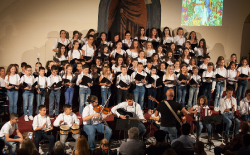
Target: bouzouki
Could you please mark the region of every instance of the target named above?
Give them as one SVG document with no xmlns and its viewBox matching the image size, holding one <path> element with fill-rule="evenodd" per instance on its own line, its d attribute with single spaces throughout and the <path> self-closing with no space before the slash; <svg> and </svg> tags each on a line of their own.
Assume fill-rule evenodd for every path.
<svg viewBox="0 0 250 155">
<path fill-rule="evenodd" d="M 166 104 L 169 108 L 171 112 L 172 112 L 175 117 L 177 116 L 176 120 L 177 118 L 177 121 L 181 124 L 179 125 L 183 126 L 181 125 L 186 123 L 186 117 L 185 116 L 181 116 L 181 121 L 179 121 L 179 117 L 177 115 L 172 109 L 168 103 L 168 105 Z M 148 96 L 149 99 L 156 102 L 158 105 L 159 103 L 154 97 L 150 96 Z M 156 123 L 158 124 L 159 123 L 160 125 L 160 122 L 157 121 Z M 156 118 L 160 117 L 158 116 L 156 117 L 154 118 Z"/>
</svg>

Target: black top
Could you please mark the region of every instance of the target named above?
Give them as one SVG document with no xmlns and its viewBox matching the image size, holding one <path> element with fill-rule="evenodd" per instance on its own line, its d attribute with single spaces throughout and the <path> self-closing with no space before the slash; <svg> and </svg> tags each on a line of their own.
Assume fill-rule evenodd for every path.
<svg viewBox="0 0 250 155">
<path fill-rule="evenodd" d="M 161 114 L 161 126 L 164 127 L 175 127 L 177 122 L 178 122 L 174 116 L 165 103 L 166 102 L 160 102 L 157 107 L 157 111 Z M 179 109 L 181 111 L 183 107 L 178 102 L 171 100 L 167 100 L 169 104 L 172 108 L 176 114 Z"/>
<path fill-rule="evenodd" d="M 149 146 L 146 150 L 146 153 L 149 155 L 162 155 L 167 149 L 171 148 L 171 145 L 169 144 L 160 142 L 160 143 L 155 144 L 157 145 L 153 145 Z"/>
</svg>

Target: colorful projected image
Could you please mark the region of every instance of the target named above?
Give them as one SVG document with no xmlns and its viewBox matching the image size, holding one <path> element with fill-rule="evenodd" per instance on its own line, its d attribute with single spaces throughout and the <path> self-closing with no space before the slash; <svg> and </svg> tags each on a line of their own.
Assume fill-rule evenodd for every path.
<svg viewBox="0 0 250 155">
<path fill-rule="evenodd" d="M 223 6 L 223 0 L 182 0 L 182 6 L 181 25 L 184 26 L 222 26 Z"/>
</svg>

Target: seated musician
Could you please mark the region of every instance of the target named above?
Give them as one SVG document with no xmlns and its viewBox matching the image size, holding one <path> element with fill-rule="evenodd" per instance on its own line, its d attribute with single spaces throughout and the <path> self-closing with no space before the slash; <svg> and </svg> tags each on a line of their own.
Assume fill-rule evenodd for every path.
<svg viewBox="0 0 250 155">
<path fill-rule="evenodd" d="M 236 99 L 233 97 L 232 96 L 234 91 L 232 87 L 228 87 L 226 90 L 226 96 L 220 100 L 220 106 L 219 111 L 220 109 L 221 114 L 223 114 L 223 122 L 226 123 L 225 136 L 224 142 L 227 143 L 228 141 L 228 137 L 230 128 L 232 124 L 232 121 L 234 121 L 234 113 L 236 110 Z M 235 133 L 233 134 L 237 135 L 239 131 L 240 125 L 241 124 L 239 119 L 235 118 L 235 123 L 236 127 L 235 128 Z"/>
<path fill-rule="evenodd" d="M 250 122 L 250 114 L 249 116 L 250 112 L 249 104 L 250 100 L 250 90 L 249 88 L 246 92 L 246 97 L 240 101 L 240 104 L 239 109 L 238 109 L 241 116 L 241 119 L 246 122 L 246 121 Z"/>
<path fill-rule="evenodd" d="M 22 143 L 23 141 L 23 137 L 18 128 L 18 114 L 14 113 L 11 113 L 10 116 L 10 121 L 6 122 L 2 127 L 0 131 L 0 137 L 9 148 L 10 146 L 10 153 L 11 155 L 15 155 L 16 150 L 18 143 Z M 13 134 L 15 130 L 17 135 L 13 135 Z"/>
<path fill-rule="evenodd" d="M 34 135 L 35 145 L 38 151 L 39 149 L 39 142 L 44 138 L 49 139 L 49 151 L 50 153 L 53 149 L 54 143 L 55 143 L 55 139 L 53 135 L 52 135 L 50 131 L 45 131 L 48 129 L 52 129 L 50 118 L 46 114 L 46 106 L 44 105 L 39 105 L 38 110 L 39 108 L 39 114 L 34 117 L 32 126 L 34 131 Z"/>
<path fill-rule="evenodd" d="M 72 112 L 72 110 L 71 105 L 65 104 L 63 107 L 64 113 L 59 114 L 55 121 L 54 122 L 54 126 L 57 127 L 61 126 L 62 125 L 66 125 L 71 128 L 73 126 L 78 126 L 79 128 L 80 122 L 78 118 L 75 113 Z M 62 135 L 64 134 L 60 134 L 60 141 L 64 143 L 65 143 L 68 137 L 68 134 Z M 73 134 L 72 132 L 72 136 L 77 142 L 77 140 L 80 135 L 79 133 L 77 134 Z M 76 145 L 75 148 L 73 149 L 76 149 Z"/>
<path fill-rule="evenodd" d="M 211 113 L 210 110 L 208 106 L 208 101 L 205 95 L 203 95 L 199 97 L 196 105 L 195 105 L 188 110 L 189 112 L 194 114 L 195 120 L 195 124 L 197 127 L 198 123 L 198 119 L 199 121 L 199 127 L 197 136 L 198 142 L 200 139 L 201 132 L 203 128 L 203 124 L 202 123 L 205 117 L 206 116 L 210 116 L 212 115 L 212 111 Z M 208 132 L 208 141 L 211 141 L 211 124 L 205 124 L 206 128 L 207 126 Z"/>
<path fill-rule="evenodd" d="M 167 134 L 166 138 L 170 137 L 170 142 L 177 138 L 177 133 L 176 124 L 178 120 L 176 118 L 168 107 L 165 102 L 163 102 L 163 101 L 159 103 L 155 112 L 155 117 L 157 117 L 159 114 L 160 112 L 161 116 L 161 123 L 160 130 L 167 132 Z M 172 89 L 168 89 L 166 93 L 167 98 L 167 102 L 168 102 L 171 108 L 176 115 L 177 111 L 181 111 L 184 115 L 189 114 L 189 113 L 182 105 L 172 99 L 174 99 L 174 90 Z M 155 120 L 159 121 L 159 118 L 154 118 L 156 119 Z"/>
<path fill-rule="evenodd" d="M 94 108 L 98 106 L 98 97 L 94 96 L 96 95 L 90 95 L 87 100 L 90 104 L 86 106 L 83 110 L 82 114 L 83 122 L 83 129 L 86 133 L 88 135 L 88 139 L 90 147 L 90 148 L 93 152 L 95 148 L 95 143 L 94 145 L 95 140 L 95 136 L 96 132 L 103 133 L 104 133 L 105 138 L 108 140 L 110 140 L 112 133 L 112 131 L 108 126 L 101 123 L 101 121 L 106 119 L 110 114 L 110 113 L 107 115 L 101 114 L 95 111 Z M 104 127 L 105 125 L 105 134 L 104 131 Z"/>
<path fill-rule="evenodd" d="M 119 118 L 124 119 L 126 119 L 126 116 L 119 113 L 118 113 L 117 109 L 123 109 L 129 112 L 133 113 L 134 116 L 132 117 L 139 119 L 143 120 L 143 121 L 138 123 L 139 135 L 139 139 L 142 139 L 143 135 L 146 133 L 146 129 L 143 123 L 146 123 L 146 121 L 143 115 L 143 111 L 141 110 L 141 106 L 137 103 L 133 101 L 133 95 L 130 93 L 126 95 L 126 101 L 121 103 L 120 103 L 112 108 L 111 111 L 114 114 Z"/>
</svg>

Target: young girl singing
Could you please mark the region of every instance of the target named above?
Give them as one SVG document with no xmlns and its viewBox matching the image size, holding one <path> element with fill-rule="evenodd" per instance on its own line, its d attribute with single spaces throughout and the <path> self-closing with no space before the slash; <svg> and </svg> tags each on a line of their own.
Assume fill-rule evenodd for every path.
<svg viewBox="0 0 250 155">
<path fill-rule="evenodd" d="M 168 65 L 174 65 L 174 61 L 175 61 L 173 56 L 173 52 L 172 51 L 168 51 L 170 52 L 167 52 L 167 57 L 165 57 L 165 61 L 167 64 Z"/>
<path fill-rule="evenodd" d="M 235 53 L 234 53 L 232 54 L 231 55 L 230 60 L 227 64 L 228 67 L 232 61 L 233 62 L 235 63 L 235 68 L 237 69 L 239 64 L 237 62 L 237 58 Z M 230 68 L 229 67 L 229 69 L 230 69 Z"/>
<path fill-rule="evenodd" d="M 230 65 L 228 66 L 229 68 L 227 71 L 227 78 L 228 76 L 226 87 L 229 88 L 227 87 L 231 87 L 233 88 L 233 92 L 235 91 L 235 87 L 237 80 L 236 81 L 237 76 L 237 72 L 236 68 L 235 70 L 236 66 L 235 62 L 230 62 Z"/>
<path fill-rule="evenodd" d="M 146 59 L 150 59 L 153 54 L 154 52 L 155 54 L 155 50 L 153 48 L 152 42 L 146 42 L 146 47 L 144 51 L 145 51 L 145 55 Z"/>
<path fill-rule="evenodd" d="M 115 49 L 111 52 L 110 56 L 112 60 L 110 61 L 113 63 L 115 63 L 115 60 L 117 56 L 121 56 L 125 58 L 126 57 L 126 53 L 122 48 L 122 42 L 120 41 L 119 40 L 116 44 L 116 49 Z"/>
<path fill-rule="evenodd" d="M 240 99 L 243 99 L 245 96 L 246 91 L 248 84 L 248 79 L 250 79 L 250 76 L 249 77 L 248 75 L 250 75 L 250 73 L 248 65 L 247 67 L 248 62 L 246 57 L 243 57 L 241 60 L 241 67 L 238 68 L 237 71 L 238 86 L 236 95 L 237 103 L 238 107 L 240 104 Z M 243 76 L 239 76 L 242 74 Z M 247 76 L 245 76 L 243 75 L 247 75 Z"/>
<path fill-rule="evenodd" d="M 147 63 L 147 59 L 143 58 L 145 57 L 145 52 L 143 51 L 139 51 L 139 53 L 138 62 L 142 63 L 144 67 Z"/>
<path fill-rule="evenodd" d="M 113 76 L 109 67 L 103 67 L 102 70 L 102 74 L 99 79 L 99 84 L 101 87 L 101 95 L 102 101 L 102 105 L 103 107 L 108 97 L 110 96 L 111 92 L 111 86 L 113 78 Z M 104 83 L 100 82 L 105 78 L 106 79 Z M 107 108 L 109 104 L 109 100 L 106 105 Z"/>
<path fill-rule="evenodd" d="M 96 48 L 95 44 L 94 43 L 94 37 L 93 35 L 89 35 L 88 38 L 88 43 L 87 43 L 83 46 L 81 50 L 82 50 L 83 55 L 86 60 L 85 63 L 90 63 L 88 64 L 92 63 L 92 62 Z"/>
<path fill-rule="evenodd" d="M 56 57 L 60 62 L 66 60 L 68 60 L 68 53 L 67 53 L 64 45 L 62 45 L 59 49 L 56 55 Z"/>
<path fill-rule="evenodd" d="M 138 40 L 133 40 L 132 44 L 130 48 L 126 50 L 128 56 L 132 58 L 133 59 L 137 58 L 138 57 L 139 49 L 140 51 L 140 46 Z"/>
<path fill-rule="evenodd" d="M 73 67 L 74 68 L 76 67 L 76 63 L 79 61 L 75 60 L 73 63 L 71 60 L 75 59 L 79 59 L 83 58 L 83 56 L 82 51 L 78 49 L 79 45 L 79 43 L 76 39 L 73 43 L 73 47 L 71 49 L 68 53 L 68 57 L 69 63 L 70 61 Z"/>
<path fill-rule="evenodd" d="M 216 68 L 214 72 L 214 78 L 216 78 L 216 82 L 215 79 L 212 84 L 212 93 L 214 92 L 215 86 L 216 88 L 216 92 L 214 105 L 214 109 L 215 111 L 219 111 L 220 104 L 220 100 L 222 96 L 222 94 L 224 90 L 224 81 L 227 76 L 227 72 L 226 68 L 224 68 L 225 63 L 224 59 L 220 59 L 218 63 L 218 67 L 217 65 Z M 218 75 L 220 76 L 222 77 L 218 77 Z"/>
<path fill-rule="evenodd" d="M 174 72 L 176 75 L 179 74 L 180 70 L 180 62 L 179 61 L 175 61 L 174 66 Z"/>
<path fill-rule="evenodd" d="M 71 47 L 70 42 L 66 37 L 66 31 L 65 30 L 61 30 L 60 33 L 60 37 L 56 39 L 55 39 L 52 49 L 54 52 L 58 52 L 59 47 L 62 45 L 63 45 L 68 48 L 70 48 Z"/>
<path fill-rule="evenodd" d="M 73 43 L 75 40 L 78 41 L 79 45 L 79 51 L 81 49 L 82 45 L 82 43 L 80 39 L 79 40 L 80 34 L 78 31 L 73 31 L 73 36 L 71 40 L 71 49 L 73 45 Z"/>
<path fill-rule="evenodd" d="M 157 53 L 159 56 L 160 61 L 163 62 L 165 60 L 165 56 L 164 58 L 165 54 L 164 52 L 163 54 L 163 46 L 162 45 L 158 45 L 157 48 Z"/>
<path fill-rule="evenodd" d="M 167 27 L 166 27 L 163 29 L 162 36 L 161 40 L 164 48 L 167 49 L 169 46 L 172 41 L 173 43 L 173 37 L 171 36 L 170 29 Z"/>
<path fill-rule="evenodd" d="M 187 64 L 185 65 L 189 65 L 190 57 L 189 53 L 189 49 L 188 48 L 184 48 L 184 50 L 182 54 L 182 63 Z"/>
<path fill-rule="evenodd" d="M 182 48 L 185 42 L 186 41 L 184 35 L 183 37 L 184 33 L 183 28 L 179 27 L 177 30 L 177 34 L 174 38 L 173 40 L 175 41 L 173 41 L 177 47 L 177 49 L 178 49 Z"/>
<path fill-rule="evenodd" d="M 177 96 L 177 102 L 181 104 L 183 108 L 185 104 L 185 99 L 187 91 L 187 85 L 189 82 L 189 74 L 187 70 L 187 68 L 185 64 L 182 64 L 180 68 L 180 72 L 177 76 L 177 80 L 178 78 L 177 83 L 178 81 L 177 91 L 178 95 Z"/>
<path fill-rule="evenodd" d="M 149 38 L 148 36 L 148 41 L 151 41 L 160 42 L 160 38 L 158 37 L 158 33 L 156 28 L 153 27 L 150 31 Z"/>
<path fill-rule="evenodd" d="M 125 34 L 125 38 L 126 39 L 122 40 L 122 42 L 125 46 L 126 48 L 130 48 L 132 44 L 131 35 L 130 31 L 126 31 Z"/>
<path fill-rule="evenodd" d="M 148 39 L 146 35 L 145 28 L 144 27 L 140 27 L 136 37 L 133 39 L 136 39 L 140 41 L 142 47 L 144 47 L 147 40 Z"/>
<path fill-rule="evenodd" d="M 173 53 L 174 59 L 177 60 L 181 61 L 181 56 L 180 58 L 181 54 L 179 50 L 176 50 L 176 47 L 174 43 L 171 43 L 169 48 L 171 49 L 167 50 L 170 52 L 171 50 Z"/>
<path fill-rule="evenodd" d="M 156 53 L 155 53 L 151 56 L 152 64 L 153 66 L 158 67 L 158 66 L 160 63 L 159 55 Z"/>
<path fill-rule="evenodd" d="M 48 62 L 47 60 L 46 66 L 47 74 L 46 72 L 46 77 L 49 77 L 51 74 L 51 68 L 54 64 L 54 61 L 49 60 Z"/>
<path fill-rule="evenodd" d="M 167 98 L 166 93 L 168 89 L 172 89 L 175 90 L 176 81 L 177 79 L 175 74 L 174 73 L 174 67 L 173 65 L 169 65 L 167 68 L 167 70 L 163 77 L 164 91 L 165 100 Z"/>
<path fill-rule="evenodd" d="M 191 44 L 191 49 L 194 50 L 194 48 L 198 46 L 198 40 L 196 34 L 196 32 L 195 31 L 191 31 L 190 33 L 187 42 L 188 40 Z"/>
<path fill-rule="evenodd" d="M 35 78 L 39 76 L 39 67 L 42 67 L 42 64 L 39 62 L 38 61 L 35 65 L 35 72 L 33 72 L 33 75 Z"/>
<path fill-rule="evenodd" d="M 199 42 L 199 45 L 198 46 L 194 48 L 194 50 L 196 53 L 196 57 L 198 57 L 198 66 L 200 66 L 203 62 L 202 57 L 206 55 L 208 55 L 209 51 L 208 53 L 208 50 L 206 46 L 206 42 L 205 39 L 202 38 Z"/>
<path fill-rule="evenodd" d="M 116 75 L 117 76 L 120 72 L 121 74 L 121 66 L 124 65 L 123 58 L 122 56 L 118 56 L 116 59 L 116 61 L 114 65 L 112 67 L 112 74 L 113 72 L 115 76 Z"/>
<path fill-rule="evenodd" d="M 194 57 L 192 57 L 189 62 L 189 64 L 187 68 L 189 73 L 192 71 L 193 67 L 196 67 L 196 58 Z"/>
<path fill-rule="evenodd" d="M 20 81 L 20 77 L 17 73 L 16 71 L 16 67 L 12 64 L 10 64 L 7 69 L 5 79 L 5 87 L 7 90 L 7 94 L 9 101 L 9 113 L 17 113 L 17 104 L 18 96 L 18 92 Z"/>
<path fill-rule="evenodd" d="M 74 76 L 73 72 L 72 74 L 73 69 L 72 65 L 67 65 L 66 70 L 66 74 L 62 77 L 63 81 L 65 79 L 69 80 L 68 82 L 64 83 L 65 89 L 65 94 L 64 92 L 65 98 L 65 104 L 69 104 L 72 108 L 72 102 L 74 93 L 74 89 L 75 81 L 73 84 L 72 80 Z"/>
<path fill-rule="evenodd" d="M 95 34 L 95 30 L 93 29 L 89 29 L 86 35 L 83 39 L 82 41 L 85 45 L 88 44 L 88 38 L 90 35 L 94 36 Z M 95 41 L 95 38 L 94 39 Z"/>
</svg>

